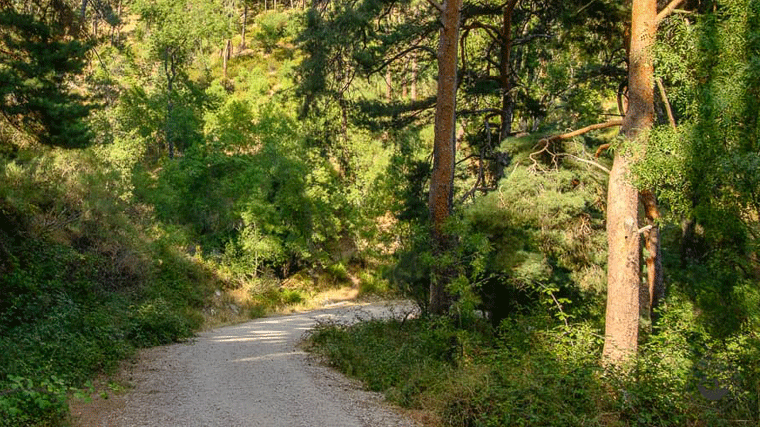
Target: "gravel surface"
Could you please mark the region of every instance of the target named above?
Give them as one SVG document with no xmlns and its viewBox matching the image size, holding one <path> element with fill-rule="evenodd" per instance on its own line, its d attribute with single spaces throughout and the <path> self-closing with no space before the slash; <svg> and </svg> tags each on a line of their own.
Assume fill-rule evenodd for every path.
<svg viewBox="0 0 760 427">
<path fill-rule="evenodd" d="M 297 347 L 305 333 L 318 322 L 351 322 L 374 317 L 405 316 L 413 310 L 409 304 L 395 304 L 334 307 L 312 312 L 263 319 L 202 333 L 188 343 L 153 348 L 141 352 L 135 364 L 123 374 L 124 380 L 132 386 L 128 392 L 104 399 L 96 398 L 93 402 L 75 404 L 72 408 L 73 426 L 225 426 L 310 426 L 348 427 L 359 426 L 417 426 L 411 418 L 384 404 L 381 395 L 361 390 L 361 385 L 324 366 Z"/>
</svg>

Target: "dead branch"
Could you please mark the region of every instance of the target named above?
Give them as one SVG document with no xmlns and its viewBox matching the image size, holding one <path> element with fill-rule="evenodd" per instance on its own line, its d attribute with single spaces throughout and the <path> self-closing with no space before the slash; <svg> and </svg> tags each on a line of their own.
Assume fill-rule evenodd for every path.
<svg viewBox="0 0 760 427">
<path fill-rule="evenodd" d="M 541 140 L 541 142 L 548 143 L 552 143 L 560 140 L 564 140 L 572 138 L 589 132 L 595 130 L 617 126 L 621 126 L 623 121 L 622 118 L 618 120 L 612 120 L 607 122 L 590 125 L 583 128 L 566 133 L 558 135 L 551 136 L 547 138 Z"/>
<path fill-rule="evenodd" d="M 663 85 L 661 78 L 657 78 L 656 81 L 661 97 L 665 105 L 666 110 L 668 117 L 669 122 L 672 128 L 675 129 L 677 128 L 676 124 L 668 98 Z"/>
<path fill-rule="evenodd" d="M 564 156 L 569 157 L 577 161 L 585 163 L 596 167 L 602 170 L 608 174 L 610 173 L 610 170 L 608 169 L 604 166 L 598 163 L 591 160 L 584 159 L 568 153 L 560 153 L 559 156 Z"/>
<path fill-rule="evenodd" d="M 611 145 L 610 143 L 606 143 L 601 145 L 597 148 L 597 149 L 595 153 L 594 158 L 598 158 L 601 154 L 604 151 L 608 149 Z"/>
<path fill-rule="evenodd" d="M 589 132 L 595 130 L 617 126 L 621 126 L 623 121 L 622 119 L 619 119 L 591 125 L 573 131 L 558 135 L 554 135 L 540 140 L 539 143 L 544 145 L 543 149 L 530 155 L 529 158 L 534 161 L 534 169 L 537 165 L 537 160 L 533 158 L 533 155 L 537 155 L 543 152 L 547 151 L 549 145 L 555 142 L 572 138 Z M 597 150 L 594 157 L 598 158 L 602 151 L 609 148 L 610 144 L 602 144 Z M 602 166 L 594 162 L 581 159 L 577 159 L 579 160 L 593 165 L 599 167 L 609 173 L 609 170 Z M 557 157 L 553 153 L 552 157 Z"/>
</svg>

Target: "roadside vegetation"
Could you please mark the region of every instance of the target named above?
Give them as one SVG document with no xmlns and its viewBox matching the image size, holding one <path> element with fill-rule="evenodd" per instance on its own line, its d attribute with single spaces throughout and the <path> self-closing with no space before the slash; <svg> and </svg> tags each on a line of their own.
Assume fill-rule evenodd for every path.
<svg viewBox="0 0 760 427">
<path fill-rule="evenodd" d="M 429 425 L 476 426 L 742 426 L 760 423 L 760 141 L 759 122 L 760 9 L 754 0 L 652 2 L 520 0 L 458 2 L 369 0 L 314 2 L 147 0 L 48 1 L 0 0 L 0 426 L 65 426 L 69 401 L 93 394 L 93 379 L 106 377 L 140 348 L 185 340 L 205 328 L 357 298 L 404 297 L 421 306 L 420 318 L 319 326 L 306 345 L 326 361 L 417 414 Z M 630 39 L 644 28 L 657 34 Z"/>
</svg>

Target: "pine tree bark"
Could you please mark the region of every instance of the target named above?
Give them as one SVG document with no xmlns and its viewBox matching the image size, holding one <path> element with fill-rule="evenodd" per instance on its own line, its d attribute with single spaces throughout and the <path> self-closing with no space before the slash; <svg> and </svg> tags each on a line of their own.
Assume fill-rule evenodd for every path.
<svg viewBox="0 0 760 427">
<path fill-rule="evenodd" d="M 609 180 L 607 215 L 608 253 L 608 280 L 605 340 L 603 351 L 603 362 L 608 366 L 624 366 L 634 358 L 637 353 L 640 300 L 640 234 L 638 228 L 638 213 L 639 193 L 630 181 L 630 170 L 633 159 L 630 151 L 623 148 L 616 152 Z M 653 63 L 650 52 L 656 33 L 657 0 L 633 0 L 632 12 L 628 83 L 629 93 L 628 109 L 624 118 L 621 132 L 629 141 L 646 145 L 646 131 L 651 128 L 654 118 L 653 89 Z"/>
<path fill-rule="evenodd" d="M 652 322 L 656 321 L 656 314 L 654 310 L 657 308 L 665 293 L 660 232 L 657 222 L 660 217 L 660 215 L 655 196 L 650 190 L 644 190 L 640 192 L 640 197 L 644 208 L 645 216 L 647 223 L 651 228 L 645 233 L 645 247 L 647 251 L 647 256 L 645 260 L 647 267 L 647 295 L 648 299 L 646 308 Z"/>
<path fill-rule="evenodd" d="M 438 67 L 437 99 L 435 116 L 433 166 L 429 196 L 429 207 L 432 226 L 433 253 L 442 253 L 449 245 L 451 240 L 444 230 L 444 225 L 452 210 L 453 196 L 453 183 L 455 160 L 455 121 L 457 66 L 457 56 L 462 0 L 446 0 L 442 5 L 440 38 L 437 56 Z M 450 273 L 447 267 L 434 268 L 430 289 L 430 312 L 436 314 L 446 314 L 451 303 L 451 299 L 445 289 Z"/>
</svg>

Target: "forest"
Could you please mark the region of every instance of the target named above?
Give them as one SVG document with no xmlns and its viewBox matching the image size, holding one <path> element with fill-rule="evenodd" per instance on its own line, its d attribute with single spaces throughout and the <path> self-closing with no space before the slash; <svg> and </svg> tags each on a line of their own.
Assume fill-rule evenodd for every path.
<svg viewBox="0 0 760 427">
<path fill-rule="evenodd" d="M 105 380 L 139 349 L 184 340 L 201 330 L 290 310 L 307 310 L 346 293 L 359 298 L 399 298 L 415 300 L 423 313 L 417 318 L 320 325 L 308 338 L 308 349 L 433 426 L 760 426 L 760 0 L 280 0 L 0 0 L 0 426 L 69 426 L 69 401 L 118 391 L 123 385 Z"/>
</svg>

